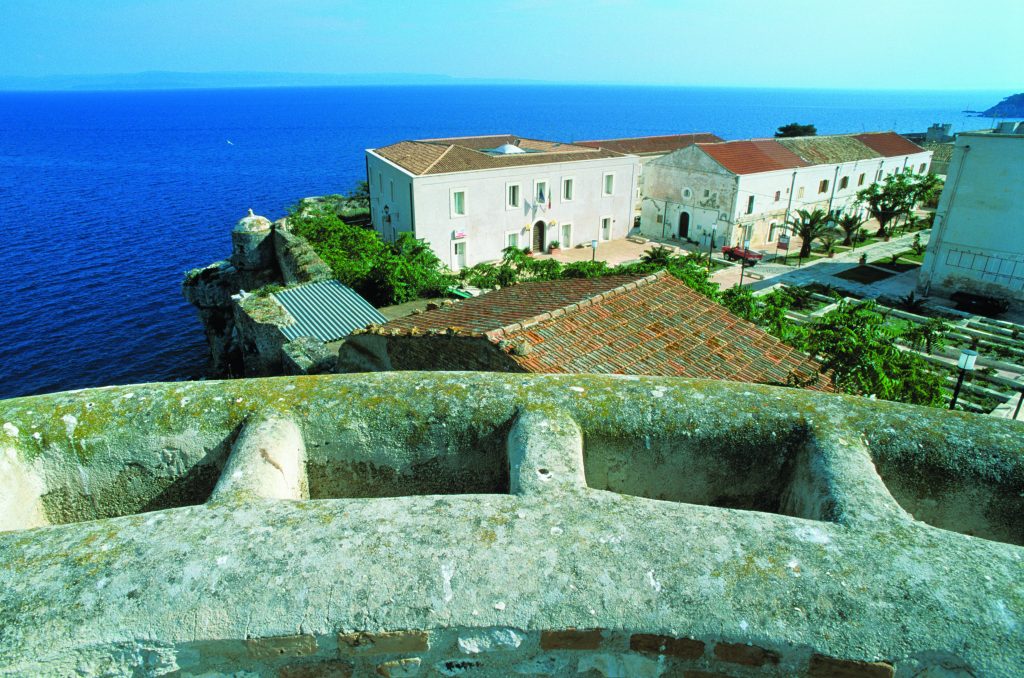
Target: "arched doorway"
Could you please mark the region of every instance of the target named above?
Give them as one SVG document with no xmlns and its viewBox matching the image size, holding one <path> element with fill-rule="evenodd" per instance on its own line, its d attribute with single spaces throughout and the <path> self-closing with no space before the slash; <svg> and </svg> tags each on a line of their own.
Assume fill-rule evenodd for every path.
<svg viewBox="0 0 1024 678">
<path fill-rule="evenodd" d="M 532 251 L 542 253 L 545 251 L 545 241 L 546 225 L 544 221 L 538 221 L 533 225 L 532 244 Z"/>
<path fill-rule="evenodd" d="M 679 228 L 678 235 L 680 239 L 688 239 L 688 235 L 690 219 L 690 216 L 688 212 L 681 212 L 679 219 Z"/>
</svg>

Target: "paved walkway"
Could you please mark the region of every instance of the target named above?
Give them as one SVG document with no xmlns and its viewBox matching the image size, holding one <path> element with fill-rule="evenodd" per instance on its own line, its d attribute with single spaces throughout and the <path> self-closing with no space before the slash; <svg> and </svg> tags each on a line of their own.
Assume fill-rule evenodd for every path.
<svg viewBox="0 0 1024 678">
<path fill-rule="evenodd" d="M 805 263 L 799 267 L 771 263 L 761 264 L 745 269 L 743 284 L 754 290 L 762 289 L 780 283 L 801 286 L 816 282 L 829 285 L 863 297 L 894 296 L 904 296 L 916 287 L 917 269 L 894 275 L 871 285 L 835 277 L 839 273 L 858 266 L 861 255 L 867 255 L 868 260 L 874 260 L 909 250 L 916 234 L 910 233 L 886 242 L 878 242 L 845 252 L 838 253 L 832 258 L 824 258 Z M 740 267 L 736 265 L 719 271 L 711 276 L 725 290 L 740 283 Z M 921 243 L 926 245 L 931 233 L 927 231 L 920 231 Z"/>
</svg>

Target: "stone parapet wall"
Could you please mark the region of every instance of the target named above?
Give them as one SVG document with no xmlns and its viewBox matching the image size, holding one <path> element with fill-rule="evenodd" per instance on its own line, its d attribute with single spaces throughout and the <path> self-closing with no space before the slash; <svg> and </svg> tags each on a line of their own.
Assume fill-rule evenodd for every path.
<svg viewBox="0 0 1024 678">
<path fill-rule="evenodd" d="M 751 676 L 1012 676 L 1024 662 L 1019 623 L 1024 617 L 1023 424 L 967 414 L 749 384 L 642 377 L 411 372 L 125 386 L 0 401 L 0 514 L 8 531 L 0 533 L 0 671 L 14 675 L 210 675 L 243 671 L 264 676 L 458 675 Z"/>
</svg>

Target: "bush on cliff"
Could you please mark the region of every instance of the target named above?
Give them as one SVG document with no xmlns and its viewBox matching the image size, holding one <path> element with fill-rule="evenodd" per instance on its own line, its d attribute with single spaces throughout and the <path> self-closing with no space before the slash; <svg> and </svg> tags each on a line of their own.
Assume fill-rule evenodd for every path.
<svg viewBox="0 0 1024 678">
<path fill-rule="evenodd" d="M 355 290 L 377 307 L 405 302 L 424 297 L 439 296 L 454 283 L 454 278 L 446 272 L 441 262 L 426 245 L 407 234 L 401 234 L 395 243 L 386 243 L 373 231 L 347 224 L 331 210 L 306 207 L 295 211 L 287 219 L 294 234 L 307 240 L 316 253 L 330 268 L 339 281 Z"/>
</svg>

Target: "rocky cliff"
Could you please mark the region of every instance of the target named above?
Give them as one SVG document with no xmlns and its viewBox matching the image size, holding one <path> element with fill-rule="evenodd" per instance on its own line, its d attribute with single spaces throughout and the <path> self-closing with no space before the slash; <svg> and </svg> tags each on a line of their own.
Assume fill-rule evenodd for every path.
<svg viewBox="0 0 1024 678">
<path fill-rule="evenodd" d="M 268 318 L 266 306 L 274 303 L 268 299 L 244 294 L 271 284 L 292 285 L 332 278 L 330 269 L 316 254 L 305 240 L 290 233 L 286 218 L 275 222 L 251 213 L 239 221 L 232 231 L 232 254 L 229 258 L 189 272 L 181 286 L 186 301 L 197 307 L 210 349 L 207 377 L 258 376 L 281 373 L 282 367 L 279 355 L 283 341 L 272 318 Z"/>
</svg>

